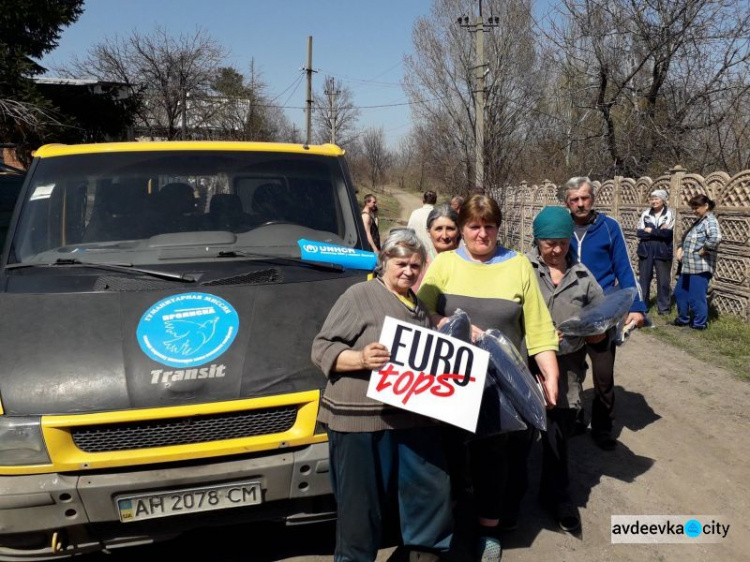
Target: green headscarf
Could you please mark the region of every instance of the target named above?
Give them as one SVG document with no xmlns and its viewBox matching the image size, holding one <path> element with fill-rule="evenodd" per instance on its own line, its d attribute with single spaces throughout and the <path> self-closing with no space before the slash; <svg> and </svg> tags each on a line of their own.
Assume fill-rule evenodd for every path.
<svg viewBox="0 0 750 562">
<path fill-rule="evenodd" d="M 574 222 L 569 212 L 566 208 L 557 206 L 547 206 L 542 209 L 533 220 L 533 234 L 535 239 L 559 239 L 572 237 L 574 230 Z"/>
</svg>

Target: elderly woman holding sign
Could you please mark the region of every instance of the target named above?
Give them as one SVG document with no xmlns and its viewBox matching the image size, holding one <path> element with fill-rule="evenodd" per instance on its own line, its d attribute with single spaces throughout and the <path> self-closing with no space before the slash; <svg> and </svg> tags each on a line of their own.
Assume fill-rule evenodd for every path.
<svg viewBox="0 0 750 562">
<path fill-rule="evenodd" d="M 542 374 L 549 407 L 555 406 L 558 389 L 558 369 L 555 353 L 558 348 L 558 339 L 549 313 L 530 263 L 524 256 L 497 245 L 497 239 L 501 216 L 500 210 L 495 200 L 483 195 L 474 195 L 462 204 L 458 222 L 466 247 L 439 254 L 432 263 L 420 287 L 419 295 L 433 316 L 433 322 L 439 326 L 459 308 L 467 312 L 472 321 L 474 337 L 491 328 L 499 329 L 519 350 L 534 356 Z M 526 487 L 525 457 L 531 444 L 531 432 L 515 432 L 472 440 L 469 445 L 470 470 L 480 529 L 478 553 L 481 560 L 498 560 L 501 550 L 497 534 L 498 527 L 514 527 L 520 500 L 519 491 Z"/>
<path fill-rule="evenodd" d="M 405 546 L 412 549 L 410 560 L 437 560 L 437 554 L 448 550 L 452 534 L 450 487 L 437 424 L 432 419 L 380 403 L 366 396 L 371 371 L 385 366 L 390 361 L 390 350 L 378 342 L 386 316 L 422 327 L 430 328 L 429 315 L 411 289 L 419 276 L 425 261 L 425 250 L 412 230 L 395 230 L 384 243 L 379 256 L 378 274 L 375 279 L 352 286 L 336 302 L 312 346 L 312 360 L 330 378 L 321 401 L 319 420 L 328 427 L 332 484 L 339 508 L 335 561 L 356 561 L 375 560 L 383 527 L 384 501 L 392 485 L 397 489 L 402 537 Z"/>
</svg>

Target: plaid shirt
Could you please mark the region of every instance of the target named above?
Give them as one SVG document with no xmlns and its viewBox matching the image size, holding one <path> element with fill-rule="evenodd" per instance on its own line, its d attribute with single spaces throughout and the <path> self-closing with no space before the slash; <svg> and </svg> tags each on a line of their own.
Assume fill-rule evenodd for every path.
<svg viewBox="0 0 750 562">
<path fill-rule="evenodd" d="M 718 246 L 722 238 L 718 221 L 714 215 L 710 212 L 697 220 L 683 237 L 682 246 L 683 251 L 682 274 L 693 274 L 707 272 L 713 274 L 716 268 L 717 252 Z"/>
</svg>

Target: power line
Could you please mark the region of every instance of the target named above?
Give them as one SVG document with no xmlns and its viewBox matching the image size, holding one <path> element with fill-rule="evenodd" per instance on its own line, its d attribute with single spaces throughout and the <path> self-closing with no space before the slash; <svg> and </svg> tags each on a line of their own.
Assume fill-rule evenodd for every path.
<svg viewBox="0 0 750 562">
<path fill-rule="evenodd" d="M 328 71 L 324 69 L 319 69 L 326 74 L 340 79 L 345 81 L 352 82 L 359 82 L 367 84 L 373 84 L 377 85 L 386 86 L 400 87 L 403 85 L 400 83 L 396 83 L 379 81 L 372 79 L 366 79 L 352 78 L 347 76 L 341 75 Z"/>
<path fill-rule="evenodd" d="M 401 60 L 394 65 L 390 67 L 386 70 L 375 76 L 373 79 L 374 80 L 385 74 L 386 74 L 392 70 L 403 64 L 403 60 Z"/>
<path fill-rule="evenodd" d="M 283 104 L 282 104 L 281 108 L 287 108 L 286 105 L 294 95 L 298 89 L 304 78 L 304 74 L 300 74 L 299 78 L 298 78 L 295 86 L 294 89 Z M 299 109 L 304 109 L 304 107 L 300 107 Z"/>
<path fill-rule="evenodd" d="M 410 105 L 423 104 L 435 101 L 441 100 L 442 98 L 437 97 L 432 99 L 424 100 L 418 100 L 409 102 L 389 104 L 378 105 L 366 106 L 357 106 L 358 109 L 374 109 L 392 107 L 405 106 Z"/>
<path fill-rule="evenodd" d="M 434 97 L 436 98 L 424 100 L 418 100 L 409 102 L 377 105 L 365 106 L 354 106 L 358 109 L 375 109 L 393 107 L 422 104 L 440 100 L 445 98 Z M 294 106 L 271 104 L 256 104 L 256 107 L 287 109 L 305 109 L 305 106 Z M 287 100 L 287 103 L 296 90 L 296 89 Z M 296 87 L 300 87 L 298 83 Z M 301 84 L 301 79 L 299 81 Z"/>
<path fill-rule="evenodd" d="M 303 75 L 300 70 L 300 75 L 292 81 L 292 82 L 289 86 L 276 96 L 273 99 L 269 100 L 269 103 L 273 103 L 275 101 L 285 93 L 291 88 L 299 84 L 299 82 L 303 76 Z"/>
</svg>

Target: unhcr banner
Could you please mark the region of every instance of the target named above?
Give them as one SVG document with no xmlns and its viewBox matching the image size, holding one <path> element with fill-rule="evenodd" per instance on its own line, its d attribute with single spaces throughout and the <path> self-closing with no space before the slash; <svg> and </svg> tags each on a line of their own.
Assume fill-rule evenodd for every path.
<svg viewBox="0 0 750 562">
<path fill-rule="evenodd" d="M 357 269 L 371 271 L 377 266 L 377 257 L 375 253 L 350 247 L 325 243 L 303 239 L 297 241 L 300 249 L 302 259 L 308 261 L 335 264 L 351 269 Z"/>
</svg>

